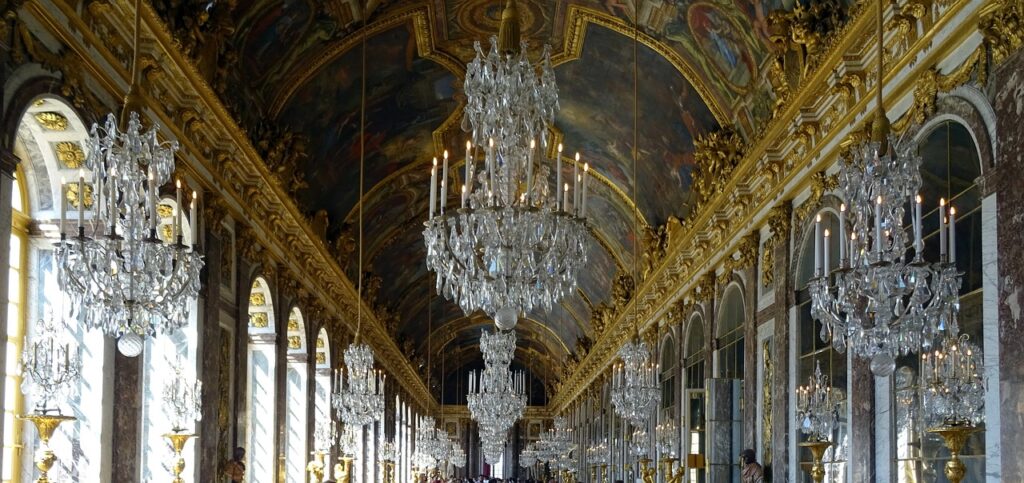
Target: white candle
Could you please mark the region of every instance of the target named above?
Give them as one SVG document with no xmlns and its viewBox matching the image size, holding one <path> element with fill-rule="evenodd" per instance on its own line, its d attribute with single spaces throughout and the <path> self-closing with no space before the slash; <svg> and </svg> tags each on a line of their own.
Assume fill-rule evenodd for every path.
<svg viewBox="0 0 1024 483">
<path fill-rule="evenodd" d="M 431 168 L 430 194 L 429 197 L 429 217 L 431 220 L 434 216 L 436 203 L 436 179 L 437 161 L 436 156 L 433 160 L 433 164 Z"/>
<path fill-rule="evenodd" d="M 923 250 L 922 227 L 922 199 L 920 195 L 915 195 L 915 222 L 914 226 L 915 232 L 915 252 L 917 253 L 916 258 L 921 258 Z"/>
<path fill-rule="evenodd" d="M 954 207 L 950 206 L 949 213 L 949 262 L 955 264 L 956 260 L 956 244 L 955 221 L 955 217 L 956 211 Z"/>
<path fill-rule="evenodd" d="M 113 235 L 116 231 L 115 227 L 117 218 L 117 206 L 116 201 L 117 187 L 116 168 L 111 167 L 110 172 L 110 176 L 108 180 L 108 184 L 109 198 L 107 206 L 109 214 L 109 224 L 111 228 L 111 234 Z"/>
<path fill-rule="evenodd" d="M 465 184 L 463 184 L 461 188 L 461 208 L 465 209 L 466 207 L 467 195 L 467 188 Z"/>
<path fill-rule="evenodd" d="M 565 182 L 564 186 L 563 207 L 564 212 L 568 212 L 569 200 L 569 184 Z"/>
<path fill-rule="evenodd" d="M 578 212 L 579 204 L 579 166 L 580 156 L 577 151 L 575 154 L 575 161 L 573 164 L 573 198 L 572 203 L 574 212 Z"/>
<path fill-rule="evenodd" d="M 839 222 L 839 264 L 840 268 L 844 268 L 846 265 L 846 240 L 847 240 L 845 224 L 846 210 L 846 206 L 844 203 L 840 205 Z"/>
<path fill-rule="evenodd" d="M 155 230 L 157 226 L 157 196 L 155 184 L 155 180 L 152 166 L 149 167 L 147 179 L 149 200 L 147 201 L 150 208 L 150 229 Z M 108 209 L 113 207 L 108 206 Z"/>
<path fill-rule="evenodd" d="M 880 255 L 883 247 L 881 224 L 882 219 L 881 215 L 882 197 L 878 196 L 876 200 L 875 209 L 875 243 L 876 253 Z"/>
<path fill-rule="evenodd" d="M 559 206 L 557 192 L 558 188 L 562 186 L 562 178 L 561 159 L 561 155 L 563 147 L 560 142 L 557 148 L 556 161 L 556 208 L 555 206 L 557 212 L 560 209 L 565 209 L 565 206 Z"/>
<path fill-rule="evenodd" d="M 63 239 L 65 234 L 66 210 L 67 201 L 66 196 L 66 181 L 62 176 L 60 187 L 60 195 L 58 199 L 58 202 L 60 206 L 60 232 Z"/>
<path fill-rule="evenodd" d="M 829 253 L 830 249 L 829 245 L 830 239 L 830 232 L 828 229 L 824 229 L 823 234 L 823 273 L 826 277 L 829 272 Z"/>
<path fill-rule="evenodd" d="M 84 215 L 85 196 L 84 185 L 84 170 L 79 170 L 78 195 L 78 226 L 80 233 L 83 229 Z M 101 219 L 99 223 L 103 223 Z"/>
<path fill-rule="evenodd" d="M 181 233 L 180 229 L 181 203 L 181 182 L 179 178 L 176 182 L 176 198 L 173 222 L 173 232 L 172 243 L 176 243 Z"/>
<path fill-rule="evenodd" d="M 190 206 L 190 213 L 189 217 L 191 233 L 190 240 L 190 245 L 193 249 L 198 239 L 198 235 L 199 227 L 197 215 L 197 192 L 193 190 Z"/>
<path fill-rule="evenodd" d="M 947 254 L 947 242 L 945 205 L 946 203 L 943 197 L 940 201 L 940 206 L 938 211 L 939 217 L 940 253 L 940 260 L 945 262 Z"/>
<path fill-rule="evenodd" d="M 472 182 L 472 145 L 471 141 L 467 141 L 466 144 L 465 167 L 465 177 L 464 184 L 470 187 L 471 190 Z"/>
<path fill-rule="evenodd" d="M 586 218 L 587 202 L 587 189 L 589 169 L 589 164 L 585 162 L 584 167 L 584 171 L 582 187 L 582 196 L 581 211 L 580 216 Z"/>
<path fill-rule="evenodd" d="M 488 185 L 489 197 L 493 203 L 493 192 L 496 188 L 495 170 L 498 168 L 495 165 L 497 161 L 494 155 L 494 141 L 492 137 L 488 141 L 488 150 L 486 162 L 488 167 Z"/>
<path fill-rule="evenodd" d="M 814 244 L 814 277 L 820 276 L 821 272 L 821 240 L 822 238 L 821 215 L 817 214 L 815 221 Z"/>
<path fill-rule="evenodd" d="M 528 156 L 527 165 L 526 194 L 527 194 L 526 201 L 528 206 L 532 204 L 532 190 L 533 182 L 532 178 L 533 168 L 536 146 L 536 141 L 531 138 L 530 144 L 530 148 Z"/>
<path fill-rule="evenodd" d="M 443 169 L 440 194 L 441 212 L 443 215 L 446 207 L 447 193 L 446 189 L 449 185 L 448 180 L 448 168 L 449 170 L 448 159 L 449 155 L 447 150 L 443 150 Z"/>
</svg>

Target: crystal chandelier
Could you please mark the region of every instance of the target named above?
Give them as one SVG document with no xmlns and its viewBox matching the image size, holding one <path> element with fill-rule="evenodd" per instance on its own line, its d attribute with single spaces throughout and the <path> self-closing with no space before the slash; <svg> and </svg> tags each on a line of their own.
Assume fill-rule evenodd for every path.
<svg viewBox="0 0 1024 483">
<path fill-rule="evenodd" d="M 314 439 L 314 446 L 316 451 L 327 452 L 333 447 L 338 437 L 338 433 L 336 423 L 332 420 L 328 421 L 321 421 L 316 424 L 313 437 Z"/>
<path fill-rule="evenodd" d="M 440 429 L 436 427 L 436 423 L 434 418 L 429 416 L 422 416 L 417 420 L 415 440 L 416 453 L 420 455 L 419 468 L 433 468 L 438 467 L 441 463 L 449 458 L 449 452 L 451 448 L 451 444 L 446 434 Z"/>
<path fill-rule="evenodd" d="M 366 343 L 355 343 L 346 348 L 344 355 L 345 370 L 336 372 L 336 385 L 339 389 L 333 400 L 333 404 L 338 411 L 342 420 L 349 425 L 362 426 L 379 420 L 384 411 L 384 391 L 386 375 L 373 368 L 374 360 L 372 349 Z"/>
<path fill-rule="evenodd" d="M 69 390 L 74 381 L 80 377 L 82 361 L 79 347 L 66 333 L 66 327 L 50 318 L 38 320 L 32 343 L 23 349 L 21 363 L 24 377 L 21 387 L 23 393 L 35 397 L 35 414 L 44 414 L 52 412 L 60 413 L 57 401 L 57 396 Z"/>
<path fill-rule="evenodd" d="M 656 426 L 655 435 L 656 447 L 662 458 L 676 458 L 677 454 L 677 447 L 679 435 L 679 430 L 673 418 L 669 418 Z"/>
<path fill-rule="evenodd" d="M 104 126 L 93 125 L 90 136 L 85 143 L 88 154 L 86 165 L 93 173 L 91 222 L 87 228 L 85 211 L 88 200 L 83 196 L 77 208 L 77 233 L 69 237 L 64 231 L 67 213 L 61 202 L 61 239 L 56 245 L 59 287 L 70 298 L 85 326 L 119 339 L 118 346 L 125 355 L 134 356 L 141 350 L 142 338 L 173 332 L 186 324 L 189 303 L 196 298 L 200 287 L 199 273 L 204 264 L 202 258 L 194 249 L 197 231 L 195 209 L 196 193 L 192 195 L 190 220 L 193 224 L 190 239 L 184 239 L 182 228 L 182 191 L 179 179 L 169 238 L 162 239 L 158 231 L 162 224 L 158 187 L 168 182 L 173 172 L 177 142 L 159 142 L 156 127 L 144 132 L 137 112 L 131 112 L 126 129 L 119 130 L 113 114 L 108 115 Z M 78 193 L 86 192 L 86 173 L 81 171 L 77 184 Z"/>
<path fill-rule="evenodd" d="M 558 465 L 560 461 L 566 458 L 570 453 L 576 449 L 576 445 L 573 441 L 573 432 L 568 423 L 567 418 L 559 416 L 555 418 L 553 427 L 546 432 L 540 435 L 537 445 L 537 459 L 542 462 L 546 462 L 552 465 Z"/>
<path fill-rule="evenodd" d="M 820 362 L 816 362 L 814 374 L 809 378 L 809 385 L 797 388 L 797 415 L 800 422 L 800 430 L 813 441 L 829 441 L 834 428 L 838 424 L 839 413 L 845 401 L 845 396 L 842 390 L 829 385 L 829 378 L 821 373 Z"/>
<path fill-rule="evenodd" d="M 170 365 L 172 375 L 163 387 L 163 401 L 166 414 L 170 417 L 173 432 L 178 433 L 186 431 L 188 426 L 201 419 L 201 403 L 202 381 L 188 375 L 184 366 L 184 362 L 181 357 L 176 357 Z"/>
<path fill-rule="evenodd" d="M 639 458 L 644 458 L 648 456 L 649 450 L 649 437 L 647 431 L 644 427 L 634 426 L 634 429 L 630 437 L 628 444 L 628 448 L 631 454 Z"/>
<path fill-rule="evenodd" d="M 393 441 L 385 441 L 381 446 L 379 452 L 379 459 L 383 461 L 390 462 L 394 462 L 398 454 L 397 447 Z"/>
<path fill-rule="evenodd" d="M 964 334 L 957 337 L 951 337 L 943 340 L 941 347 L 931 353 L 922 354 L 922 377 L 924 410 L 929 425 L 964 426 L 978 426 L 984 422 L 985 381 L 980 371 L 983 367 L 981 350 Z"/>
<path fill-rule="evenodd" d="M 359 449 L 358 445 L 361 437 L 362 425 L 344 424 L 339 441 L 339 449 L 342 455 L 352 457 L 356 455 Z"/>
<path fill-rule="evenodd" d="M 518 15 L 514 0 L 509 0 L 503 13 L 498 39 L 492 36 L 490 52 L 486 56 L 477 42 L 475 59 L 468 64 L 464 88 L 467 98 L 461 127 L 472 134 L 466 150 L 464 184 L 461 188 L 461 209 L 446 211 L 450 187 L 447 150 L 444 154 L 438 203 L 436 158 L 431 171 L 429 219 L 423 234 L 427 251 L 427 268 L 435 272 L 437 291 L 458 304 L 467 314 L 480 309 L 495 319 L 500 329 L 512 329 L 520 315 L 542 306 L 546 311 L 575 287 L 578 273 L 586 262 L 586 206 L 589 165 L 573 164 L 573 179 L 563 184 L 561 146 L 555 161 L 555 185 L 548 183 L 551 168 L 544 154 L 548 144 L 548 129 L 558 109 L 557 87 L 550 59 L 550 47 L 545 48 L 541 62 L 535 67 L 526 56 L 526 42 L 519 43 Z"/>
<path fill-rule="evenodd" d="M 469 392 L 467 396 L 467 402 L 472 418 L 481 426 L 491 429 L 494 434 L 504 434 L 522 415 L 527 403 L 525 391 L 525 374 L 521 371 L 511 371 L 505 367 L 487 367 L 481 371 L 471 371 L 469 378 Z"/>
<path fill-rule="evenodd" d="M 522 468 L 529 468 L 538 462 L 538 457 L 535 443 L 529 443 L 520 453 L 519 463 Z"/>
<path fill-rule="evenodd" d="M 493 465 L 498 463 L 501 459 L 504 453 L 505 447 L 505 439 L 488 438 L 482 440 L 482 453 L 483 451 L 485 461 L 489 464 Z"/>
<path fill-rule="evenodd" d="M 617 414 L 627 420 L 634 426 L 640 427 L 645 424 L 659 399 L 660 391 L 657 381 L 656 366 L 650 361 L 651 355 L 646 343 L 640 340 L 637 335 L 619 349 L 619 356 L 622 361 L 613 368 L 613 373 L 611 394 L 612 402 Z"/>
<path fill-rule="evenodd" d="M 451 443 L 451 448 L 449 454 L 449 460 L 453 466 L 457 468 L 461 468 L 465 467 L 466 461 L 466 456 L 465 452 L 460 444 L 453 440 Z"/>
<path fill-rule="evenodd" d="M 854 148 L 849 158 L 844 157 L 840 165 L 839 184 L 848 205 L 841 206 L 839 217 L 839 269 L 829 274 L 828 231 L 822 232 L 820 216 L 815 226 L 815 278 L 809 283 L 812 316 L 823 324 L 821 338 L 842 353 L 849 347 L 855 356 L 871 358 L 871 371 L 878 376 L 890 376 L 895 368 L 895 357 L 928 349 L 941 339 L 958 333 L 960 275 L 955 267 L 955 211 L 942 200 L 938 209 L 940 248 L 940 258 L 936 263 L 923 260 L 924 243 L 922 238 L 920 157 L 915 154 L 913 144 L 899 146 L 891 135 L 883 103 L 883 12 L 879 6 L 877 29 L 877 110 L 871 140 Z M 912 247 L 904 223 L 905 204 L 913 206 L 912 227 Z M 847 216 L 853 220 L 852 234 L 846 235 Z"/>
</svg>

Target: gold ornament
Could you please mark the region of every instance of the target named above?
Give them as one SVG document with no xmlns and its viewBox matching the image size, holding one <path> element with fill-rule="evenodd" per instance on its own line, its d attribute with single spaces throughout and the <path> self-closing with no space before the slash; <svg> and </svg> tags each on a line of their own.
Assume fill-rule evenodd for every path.
<svg viewBox="0 0 1024 483">
<path fill-rule="evenodd" d="M 184 470 L 186 465 L 182 453 L 184 446 L 191 438 L 196 437 L 194 434 L 173 432 L 162 435 L 171 442 L 174 453 L 174 463 L 171 468 L 174 476 L 171 483 L 184 483 L 184 479 L 180 476 Z"/>
<path fill-rule="evenodd" d="M 75 420 L 76 418 L 69 416 L 42 414 L 30 414 L 30 415 L 19 417 L 19 419 L 31 421 L 36 428 L 39 435 L 40 444 L 35 453 L 34 462 L 39 472 L 39 477 L 34 481 L 37 483 L 49 483 L 48 473 L 58 459 L 49 446 L 49 442 L 55 430 L 62 422 Z"/>
<path fill-rule="evenodd" d="M 982 429 L 973 426 L 965 425 L 945 425 L 926 430 L 930 433 L 936 434 L 943 438 L 945 445 L 950 452 L 950 458 L 944 466 L 944 473 L 950 483 L 960 483 L 963 479 L 966 472 L 966 468 L 959 456 L 968 437 L 972 434 Z"/>
<path fill-rule="evenodd" d="M 64 131 L 68 128 L 69 122 L 67 118 L 62 114 L 58 112 L 47 111 L 45 112 L 39 112 L 34 115 L 34 117 L 39 124 L 45 129 L 51 131 Z"/>
</svg>

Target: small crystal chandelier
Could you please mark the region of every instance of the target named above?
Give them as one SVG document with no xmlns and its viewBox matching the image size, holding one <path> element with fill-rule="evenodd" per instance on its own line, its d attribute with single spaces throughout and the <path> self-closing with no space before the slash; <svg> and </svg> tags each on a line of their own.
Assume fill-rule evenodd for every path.
<svg viewBox="0 0 1024 483">
<path fill-rule="evenodd" d="M 372 349 L 365 343 L 351 344 L 344 352 L 345 370 L 336 372 L 336 386 L 338 390 L 333 399 L 333 403 L 341 418 L 347 425 L 362 426 L 371 423 L 380 419 L 384 409 L 384 392 L 386 375 L 373 368 L 374 361 Z"/>
<path fill-rule="evenodd" d="M 660 397 L 660 390 L 658 386 L 656 365 L 650 362 L 651 354 L 645 342 L 641 341 L 637 335 L 632 340 L 626 343 L 619 350 L 620 363 L 613 367 L 611 395 L 613 406 L 618 415 L 628 420 L 633 426 L 639 427 L 645 425 Z"/>
<path fill-rule="evenodd" d="M 628 443 L 628 447 L 631 454 L 639 458 L 645 458 L 648 456 L 650 443 L 647 431 L 644 427 L 638 426 L 634 426 L 634 429 L 631 435 Z"/>
<path fill-rule="evenodd" d="M 143 338 L 172 332 L 187 324 L 188 305 L 198 295 L 203 259 L 194 249 L 198 228 L 195 213 L 196 193 L 192 197 L 191 210 L 192 236 L 186 241 L 182 233 L 182 201 L 180 179 L 178 183 L 171 235 L 167 240 L 158 236 L 161 220 L 158 188 L 169 181 L 174 171 L 177 142 L 160 142 L 157 126 L 145 132 L 136 109 L 139 99 L 139 11 L 137 7 L 131 79 L 119 127 L 114 114 L 109 114 L 103 126 L 94 124 L 85 143 L 86 167 L 93 173 L 91 227 L 85 225 L 85 207 L 90 202 L 84 171 L 80 171 L 77 183 L 77 232 L 70 236 L 65 233 L 67 186 L 61 183 L 61 238 L 55 249 L 60 290 L 69 296 L 83 324 L 90 329 L 101 329 L 106 335 L 117 338 L 119 350 L 126 356 L 135 357 L 141 352 Z"/>
<path fill-rule="evenodd" d="M 189 376 L 185 370 L 184 362 L 181 357 L 177 357 L 170 364 L 172 376 L 163 389 L 163 400 L 165 411 L 170 418 L 173 432 L 180 433 L 187 431 L 189 426 L 201 419 L 201 404 L 202 382 L 194 377 Z"/>
<path fill-rule="evenodd" d="M 538 462 L 538 455 L 536 445 L 535 443 L 530 443 L 521 450 L 519 461 L 520 466 L 524 468 L 529 468 Z"/>
<path fill-rule="evenodd" d="M 829 385 L 829 378 L 821 373 L 820 362 L 816 362 L 814 374 L 809 379 L 809 385 L 797 388 L 797 415 L 800 422 L 800 430 L 813 441 L 829 441 L 832 433 L 838 422 L 839 412 L 843 406 L 845 400 L 845 396 L 842 390 Z"/>
<path fill-rule="evenodd" d="M 349 457 L 355 457 L 359 449 L 359 444 L 361 437 L 362 425 L 344 424 L 339 440 L 339 449 L 342 455 Z"/>
<path fill-rule="evenodd" d="M 573 441 L 573 432 L 568 423 L 565 417 L 560 416 L 555 418 L 553 427 L 546 432 L 540 435 L 537 446 L 537 459 L 542 462 L 546 462 L 554 466 L 558 464 L 576 449 L 576 445 Z"/>
<path fill-rule="evenodd" d="M 930 353 L 922 354 L 922 377 L 924 410 L 929 425 L 964 426 L 977 426 L 984 423 L 985 381 L 980 371 L 983 367 L 982 355 L 980 350 L 965 333 L 957 337 L 951 337 L 943 340 L 941 347 Z"/>
<path fill-rule="evenodd" d="M 575 287 L 578 274 L 586 262 L 586 208 L 589 165 L 580 166 L 578 154 L 571 180 L 563 184 L 561 145 L 555 162 L 555 185 L 548 183 L 551 168 L 545 161 L 544 149 L 548 146 L 548 129 L 559 107 L 556 82 L 550 59 L 550 48 L 546 46 L 539 66 L 529 63 L 526 42 L 519 43 L 518 13 L 514 0 L 509 0 L 503 13 L 498 38 L 492 37 L 490 53 L 484 54 L 479 43 L 475 44 L 476 58 L 468 64 L 464 89 L 467 96 L 462 126 L 472 137 L 466 146 L 465 183 L 461 188 L 461 206 L 459 210 L 446 211 L 450 187 L 447 150 L 444 154 L 438 203 L 436 158 L 431 169 L 429 220 L 423 233 L 427 252 L 427 267 L 436 273 L 436 290 L 459 305 L 467 315 L 480 309 L 493 318 L 500 329 L 512 329 L 520 315 L 539 307 L 549 309 Z M 482 166 L 477 167 L 478 155 L 484 156 Z"/>
<path fill-rule="evenodd" d="M 467 402 L 472 418 L 489 434 L 504 441 L 504 436 L 511 427 L 522 415 L 527 403 L 525 373 L 521 371 L 511 371 L 509 367 L 515 351 L 515 333 L 511 331 L 499 331 L 489 334 L 485 331 L 482 335 L 480 345 L 486 367 L 481 371 L 469 371 L 469 392 L 467 396 Z"/>
<path fill-rule="evenodd" d="M 57 396 L 66 393 L 80 376 L 82 363 L 80 350 L 74 340 L 67 336 L 64 324 L 59 324 L 51 318 L 38 320 L 32 343 L 23 349 L 22 358 L 22 369 L 24 377 L 21 387 L 22 393 L 35 397 L 35 414 L 61 413 L 57 401 Z"/>
<path fill-rule="evenodd" d="M 460 444 L 453 440 L 451 443 L 451 448 L 449 454 L 449 460 L 451 464 L 457 468 L 464 468 L 466 463 L 466 455 L 464 450 Z"/>
<path fill-rule="evenodd" d="M 393 441 L 385 441 L 381 446 L 379 452 L 379 459 L 383 461 L 390 462 L 395 462 L 398 452 L 397 447 Z"/>
<path fill-rule="evenodd" d="M 334 445 L 338 437 L 338 433 L 336 423 L 332 420 L 327 421 L 321 421 L 317 423 L 314 432 L 314 446 L 316 451 L 325 452 L 329 452 Z"/>
<path fill-rule="evenodd" d="M 878 376 L 889 376 L 895 370 L 895 357 L 929 349 L 941 339 L 958 333 L 960 275 L 956 269 L 955 210 L 940 199 L 939 213 L 940 261 L 930 262 L 923 259 L 924 243 L 922 238 L 920 158 L 912 145 L 898 145 L 891 134 L 883 103 L 883 40 L 882 14 L 879 10 L 877 104 L 872 140 L 854 148 L 850 158 L 844 158 L 840 166 L 839 184 L 848 205 L 842 204 L 839 215 L 839 269 L 829 274 L 829 232 L 821 229 L 820 216 L 815 225 L 815 278 L 809 283 L 812 316 L 823 324 L 821 338 L 841 353 L 850 348 L 855 356 L 871 358 L 871 371 Z M 903 222 L 906 203 L 913 207 L 912 230 L 905 230 Z M 852 233 L 846 234 L 847 216 L 853 220 Z M 912 246 L 908 232 L 914 233 Z"/>
<path fill-rule="evenodd" d="M 673 418 L 668 418 L 656 426 L 655 435 L 656 447 L 662 458 L 676 458 L 677 454 L 677 449 L 679 434 L 679 430 Z"/>
</svg>

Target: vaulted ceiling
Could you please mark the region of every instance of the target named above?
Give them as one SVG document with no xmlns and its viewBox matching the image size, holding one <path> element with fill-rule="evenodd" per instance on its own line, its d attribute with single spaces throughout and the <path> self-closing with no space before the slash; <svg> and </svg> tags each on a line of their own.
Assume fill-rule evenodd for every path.
<svg viewBox="0 0 1024 483">
<path fill-rule="evenodd" d="M 459 128 L 464 66 L 472 57 L 472 43 L 495 34 L 505 0 L 462 0 L 370 1 L 365 13 L 362 0 L 236 0 L 212 20 L 230 34 L 225 42 L 236 63 L 228 73 L 223 96 L 268 162 L 353 279 L 358 276 L 355 227 L 361 202 L 364 222 L 364 269 L 371 303 L 389 316 L 395 336 L 410 358 L 421 363 L 427 354 L 453 356 L 443 372 L 454 373 L 476 360 L 470 354 L 487 322 L 480 314 L 464 315 L 458 307 L 434 295 L 434 277 L 425 268 L 422 229 L 426 214 L 429 159 L 447 148 L 457 153 L 467 137 Z M 632 270 L 638 247 L 635 227 L 655 227 L 685 218 L 692 205 L 693 138 L 726 124 L 751 134 L 765 123 L 773 101 L 764 73 L 770 55 L 766 15 L 793 0 L 730 1 L 640 0 L 638 64 L 639 162 L 635 171 L 630 153 L 633 142 L 633 46 L 634 4 L 627 0 L 519 0 L 522 32 L 537 53 L 544 43 L 552 44 L 561 105 L 553 130 L 570 154 L 578 150 L 597 172 L 590 204 L 592 240 L 578 290 L 549 312 L 534 312 L 516 328 L 523 345 L 516 358 L 550 385 L 595 335 L 590 319 L 593 307 L 609 301 L 615 273 Z M 360 41 L 365 33 L 367 55 L 365 195 L 359 198 Z"/>
</svg>

